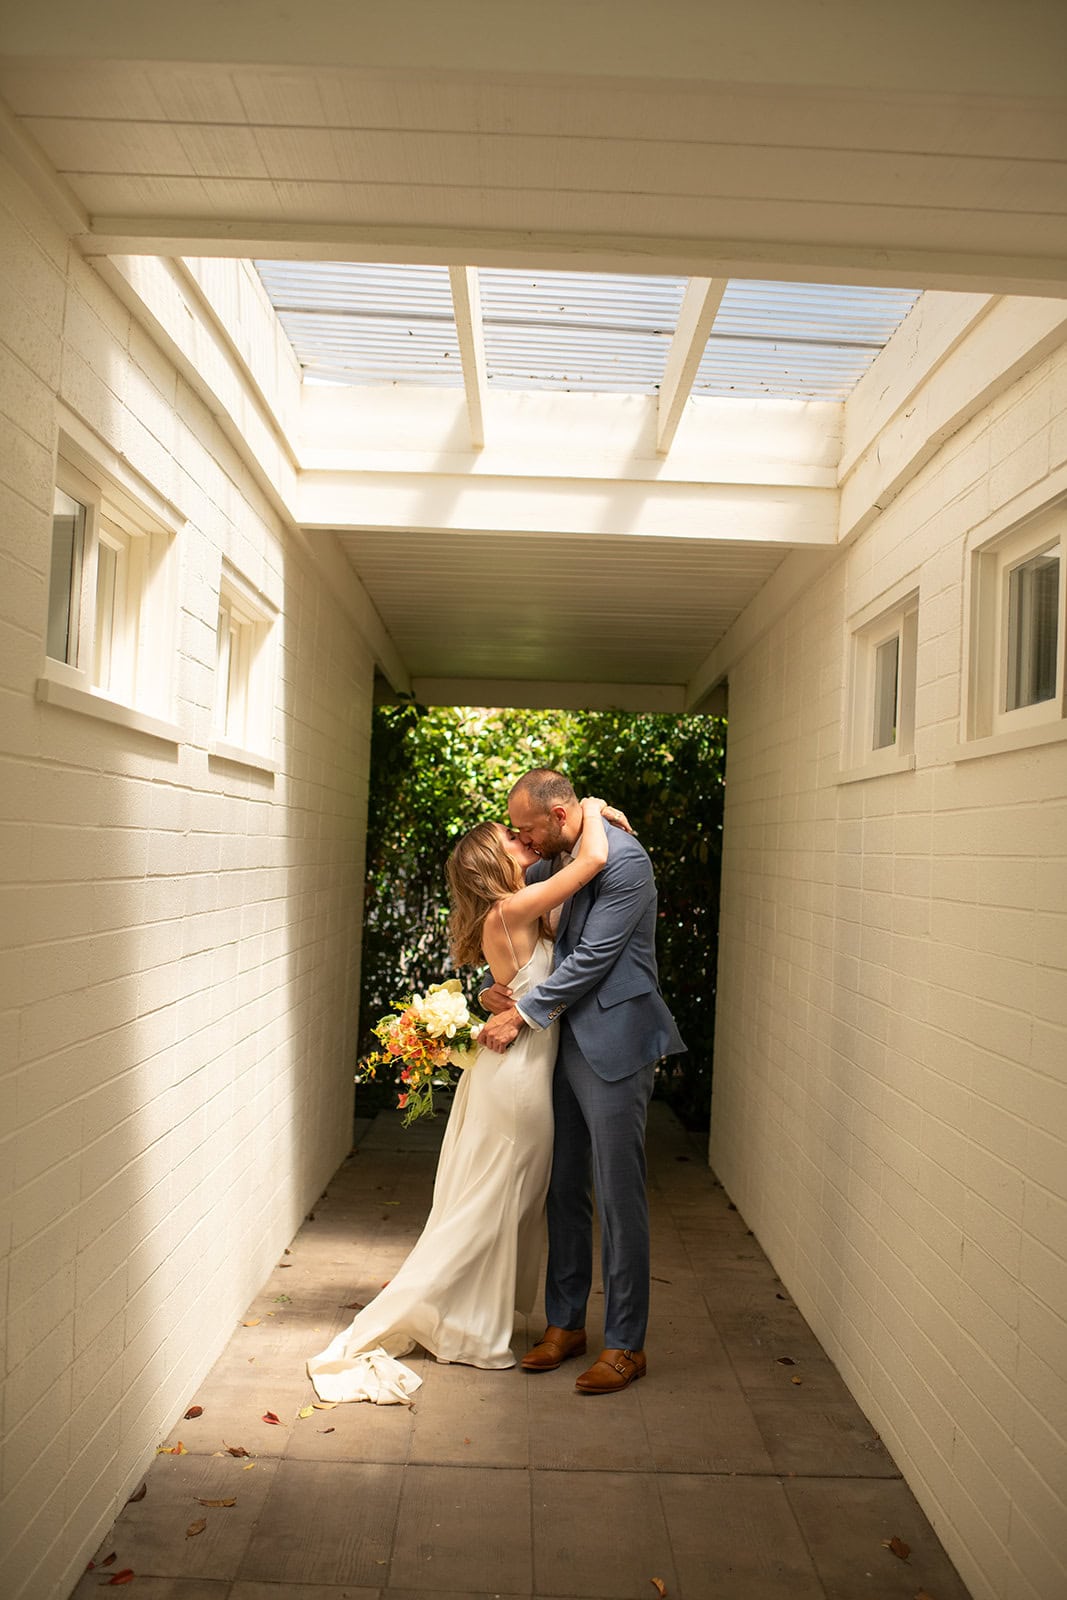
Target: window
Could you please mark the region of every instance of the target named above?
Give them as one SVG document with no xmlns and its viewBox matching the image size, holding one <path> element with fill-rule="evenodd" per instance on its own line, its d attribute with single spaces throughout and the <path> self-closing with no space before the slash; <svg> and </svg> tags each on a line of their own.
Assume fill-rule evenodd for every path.
<svg viewBox="0 0 1067 1600">
<path fill-rule="evenodd" d="M 173 626 L 170 575 L 171 531 L 73 444 L 70 456 L 60 455 L 53 504 L 52 542 L 44 676 L 41 697 L 80 710 L 92 709 L 86 696 L 157 717 L 167 715 Z"/>
<path fill-rule="evenodd" d="M 273 705 L 272 635 L 275 608 L 226 565 L 220 583 L 216 657 L 216 668 L 212 752 L 238 759 L 255 758 L 254 764 L 271 766 Z"/>
<path fill-rule="evenodd" d="M 47 633 L 47 654 L 53 658 L 76 667 L 78 656 L 80 610 L 87 510 L 85 506 L 57 488 L 54 494 L 51 563 Z"/>
<path fill-rule="evenodd" d="M 885 596 L 852 619 L 850 680 L 845 738 L 845 778 L 866 777 L 913 767 L 918 604 L 918 591 L 911 588 L 887 605 Z"/>
<path fill-rule="evenodd" d="M 1023 737 L 1043 726 L 1054 729 L 1064 718 L 1064 677 L 1065 567 L 1067 560 L 1067 506 L 1045 511 L 993 539 L 977 544 L 971 551 L 967 697 L 963 732 L 967 740 Z"/>
</svg>

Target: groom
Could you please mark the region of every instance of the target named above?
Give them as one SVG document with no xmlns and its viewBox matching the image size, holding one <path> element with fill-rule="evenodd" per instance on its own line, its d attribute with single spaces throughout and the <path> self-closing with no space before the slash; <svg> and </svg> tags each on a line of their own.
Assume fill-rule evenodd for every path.
<svg viewBox="0 0 1067 1600">
<path fill-rule="evenodd" d="M 554 971 L 515 1006 L 497 985 L 482 998 L 496 1012 L 482 1030 L 478 1042 L 502 1053 L 526 1024 L 537 1029 L 559 1020 L 559 1043 L 553 1086 L 555 1141 L 547 1207 L 549 1242 L 546 1301 L 549 1328 L 521 1363 L 528 1372 L 549 1371 L 586 1350 L 585 1317 L 592 1276 L 592 1182 L 601 1226 L 605 1350 L 575 1384 L 582 1393 L 601 1394 L 619 1391 L 646 1372 L 644 1345 L 649 1299 L 649 1233 L 644 1144 L 646 1115 L 657 1060 L 686 1049 L 659 989 L 654 947 L 657 897 L 651 862 L 634 836 L 609 825 L 609 860 L 603 871 L 562 906 L 555 938 Z M 543 858 L 528 871 L 528 882 L 551 875 L 578 843 L 584 816 L 570 782 L 559 772 L 536 768 L 518 780 L 508 798 L 512 826 Z"/>
</svg>

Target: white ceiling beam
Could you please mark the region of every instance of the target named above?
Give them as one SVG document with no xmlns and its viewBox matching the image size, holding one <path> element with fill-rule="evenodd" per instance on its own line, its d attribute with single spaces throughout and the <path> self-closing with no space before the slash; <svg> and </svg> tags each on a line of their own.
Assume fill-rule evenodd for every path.
<svg viewBox="0 0 1067 1600">
<path fill-rule="evenodd" d="M 697 542 L 750 543 L 766 547 L 835 546 L 838 521 L 837 489 L 753 484 L 711 484 L 559 478 L 553 481 L 529 476 L 504 477 L 446 473 L 303 471 L 295 484 L 295 519 L 305 528 L 411 530 L 508 535 L 541 534 L 547 529 L 558 535 L 690 539 Z"/>
<path fill-rule="evenodd" d="M 425 705 L 468 705 L 561 710 L 617 710 L 647 713 L 678 713 L 684 710 L 684 686 L 677 684 L 582 682 L 538 679 L 450 678 L 416 678 L 411 681 L 415 699 Z"/>
<path fill-rule="evenodd" d="M 461 265 L 449 266 L 449 277 L 461 359 L 472 446 L 480 450 L 485 444 L 485 415 L 487 408 L 487 383 L 479 283 L 477 268 Z"/>
<path fill-rule="evenodd" d="M 93 214 L 91 225 L 71 232 L 84 255 L 222 256 L 255 259 L 285 255 L 288 259 L 430 264 L 464 263 L 475 257 L 483 267 L 623 273 L 712 274 L 717 277 L 912 288 L 916 285 L 953 291 L 1056 297 L 1067 292 L 1067 267 L 1063 253 L 1037 254 L 984 247 L 973 249 L 942 243 L 895 245 L 839 244 L 828 239 L 797 242 L 786 239 L 705 238 L 619 233 L 584 234 L 460 226 L 351 224 L 337 219 L 308 223 L 280 218 L 252 222 L 206 215 L 162 216 L 147 211 L 142 215 Z"/>
<path fill-rule="evenodd" d="M 692 277 L 688 282 L 667 359 L 660 389 L 657 425 L 657 452 L 665 456 L 670 448 L 691 390 L 728 281 L 724 278 Z"/>
</svg>

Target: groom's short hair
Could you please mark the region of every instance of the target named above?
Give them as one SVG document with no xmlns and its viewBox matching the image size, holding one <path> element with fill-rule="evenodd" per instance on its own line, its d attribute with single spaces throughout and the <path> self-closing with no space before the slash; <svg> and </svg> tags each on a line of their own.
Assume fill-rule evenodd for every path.
<svg viewBox="0 0 1067 1600">
<path fill-rule="evenodd" d="M 574 788 L 565 775 L 553 769 L 541 768 L 530 770 L 517 780 L 509 794 L 509 799 L 521 793 L 532 806 L 547 814 L 553 806 L 568 806 L 576 802 L 577 798 Z"/>
</svg>

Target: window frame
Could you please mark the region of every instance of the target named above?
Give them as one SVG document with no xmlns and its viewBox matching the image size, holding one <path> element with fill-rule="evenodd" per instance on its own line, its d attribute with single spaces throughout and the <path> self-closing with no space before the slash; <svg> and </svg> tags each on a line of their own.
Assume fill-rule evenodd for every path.
<svg viewBox="0 0 1067 1600">
<path fill-rule="evenodd" d="M 968 539 L 964 695 L 959 755 L 987 753 L 995 748 L 1010 748 L 1067 736 L 1067 499 L 1061 498 L 1038 507 L 993 534 L 984 523 Z M 1058 558 L 1056 674 L 1054 693 L 1050 698 L 1008 709 L 1011 575 L 1031 559 L 1054 550 Z"/>
<path fill-rule="evenodd" d="M 209 750 L 211 755 L 268 771 L 278 771 L 274 755 L 275 648 L 274 640 L 278 609 L 228 562 L 224 560 L 220 571 L 212 729 Z"/>
<path fill-rule="evenodd" d="M 81 558 L 76 571 L 72 565 L 68 603 L 68 642 L 65 660 L 49 654 L 54 608 L 54 558 L 50 572 L 48 618 L 37 698 L 73 709 L 88 711 L 171 738 L 177 733 L 169 719 L 175 631 L 174 556 L 177 529 L 152 511 L 71 438 L 61 432 L 53 488 L 84 509 Z M 101 549 L 112 549 L 116 558 L 115 586 L 106 642 L 100 604 Z M 78 618 L 72 647 L 70 617 Z"/>
<path fill-rule="evenodd" d="M 919 587 L 913 575 L 850 618 L 848 626 L 848 683 L 842 739 L 843 765 L 837 781 L 846 782 L 911 770 L 915 767 L 915 728 Z M 897 643 L 897 665 L 893 707 L 894 739 L 877 745 L 879 652 L 895 639 Z"/>
</svg>

